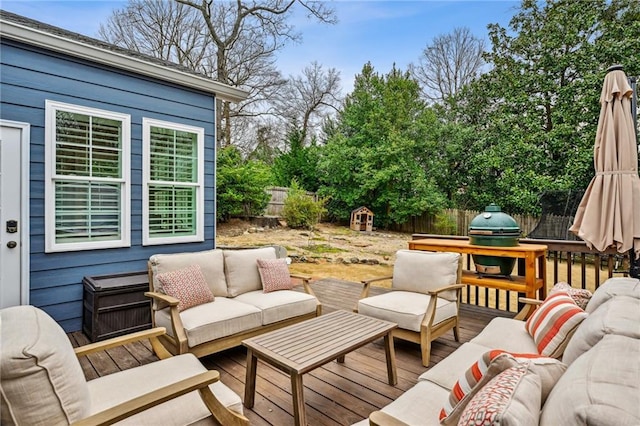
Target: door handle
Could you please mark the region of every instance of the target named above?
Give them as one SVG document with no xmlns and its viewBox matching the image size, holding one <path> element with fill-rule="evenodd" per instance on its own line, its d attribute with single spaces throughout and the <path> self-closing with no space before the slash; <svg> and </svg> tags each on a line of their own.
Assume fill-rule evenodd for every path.
<svg viewBox="0 0 640 426">
<path fill-rule="evenodd" d="M 17 242 L 15 241 L 10 241 L 7 243 L 7 247 L 10 249 L 12 249 L 16 247 L 17 246 Z"/>
</svg>

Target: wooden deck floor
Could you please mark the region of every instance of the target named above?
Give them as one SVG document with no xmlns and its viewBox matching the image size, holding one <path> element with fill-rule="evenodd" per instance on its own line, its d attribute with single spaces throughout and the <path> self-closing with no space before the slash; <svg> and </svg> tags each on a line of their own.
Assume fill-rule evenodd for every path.
<svg viewBox="0 0 640 426">
<path fill-rule="evenodd" d="M 312 425 L 348 425 L 367 417 L 373 411 L 385 406 L 415 384 L 418 376 L 426 370 L 421 364 L 419 347 L 415 344 L 399 341 L 395 343 L 398 380 L 397 386 L 390 386 L 387 382 L 384 348 L 381 339 L 347 355 L 344 364 L 330 363 L 304 376 L 305 396 L 308 423 Z M 293 411 L 289 376 L 259 361 L 255 403 L 251 410 L 245 409 L 245 414 L 254 425 L 293 425 Z M 150 362 L 156 359 L 147 344 L 133 344 L 104 353 L 93 355 L 82 361 L 83 369 L 88 380 L 104 375 Z M 431 366 L 447 356 L 463 343 L 474 337 L 493 317 L 512 315 L 500 311 L 467 305 L 463 305 L 461 312 L 461 342 L 455 342 L 451 332 L 437 340 L 432 345 Z M 200 359 L 206 367 L 220 371 L 222 381 L 240 396 L 244 394 L 246 352 L 242 346 Z M 323 304 L 323 313 L 338 309 L 352 310 L 362 289 L 358 283 L 331 279 L 322 279 L 313 283 L 312 287 Z M 88 343 L 88 339 L 80 331 L 69 335 L 74 346 Z M 380 293 L 387 290 L 373 287 L 373 292 Z"/>
</svg>

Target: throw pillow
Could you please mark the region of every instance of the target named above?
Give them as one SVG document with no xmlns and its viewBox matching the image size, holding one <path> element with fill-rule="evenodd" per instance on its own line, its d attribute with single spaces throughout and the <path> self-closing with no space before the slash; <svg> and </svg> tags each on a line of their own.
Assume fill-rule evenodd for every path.
<svg viewBox="0 0 640 426">
<path fill-rule="evenodd" d="M 207 284 L 199 265 L 195 264 L 185 268 L 163 273 L 156 276 L 162 285 L 164 292 L 169 295 L 178 299 L 179 303 L 177 307 L 179 312 L 183 311 L 192 307 L 213 301 L 214 297 Z"/>
<path fill-rule="evenodd" d="M 514 425 L 523 426 L 538 425 L 539 415 L 541 406 L 540 391 L 540 382 L 538 377 L 528 371 L 526 364 L 519 364 L 502 372 L 485 385 L 470 401 L 460 417 L 458 426 L 493 425 L 507 426 Z"/>
<path fill-rule="evenodd" d="M 541 396 L 543 403 L 555 384 L 566 370 L 566 365 L 558 360 L 537 354 L 521 353 L 510 353 L 503 350 L 492 350 L 483 354 L 481 358 L 468 369 L 453 386 L 448 400 L 440 412 L 440 422 L 445 425 L 456 424 L 467 404 L 484 385 L 494 377 L 506 369 L 521 364 L 526 364 L 530 372 L 538 376 L 542 387 Z"/>
<path fill-rule="evenodd" d="M 262 283 L 264 293 L 280 290 L 289 290 L 293 288 L 293 284 L 291 280 L 289 271 L 286 259 L 281 258 L 279 259 L 257 259 L 257 263 L 260 276 Z"/>
<path fill-rule="evenodd" d="M 527 331 L 532 337 L 537 347 L 539 354 L 547 356 L 557 358 L 561 356 L 568 342 L 577 328 L 587 315 L 573 300 L 567 293 L 562 292 L 558 292 L 549 296 L 534 312 L 526 322 L 525 327 Z"/>
<path fill-rule="evenodd" d="M 566 292 L 575 302 L 580 308 L 585 309 L 588 303 L 592 296 L 592 294 L 589 290 L 570 287 L 572 286 L 566 282 L 557 282 L 549 292 L 549 295 L 559 292 Z"/>
</svg>

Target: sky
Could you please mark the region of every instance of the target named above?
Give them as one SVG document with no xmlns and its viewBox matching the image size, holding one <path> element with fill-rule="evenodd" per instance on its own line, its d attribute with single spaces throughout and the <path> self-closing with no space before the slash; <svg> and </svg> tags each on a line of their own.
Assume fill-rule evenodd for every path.
<svg viewBox="0 0 640 426">
<path fill-rule="evenodd" d="M 406 70 L 409 63 L 416 63 L 425 47 L 437 36 L 450 33 L 457 27 L 468 27 L 474 36 L 486 39 L 489 47 L 487 25 L 495 22 L 506 28 L 520 2 L 508 0 L 455 0 L 387 1 L 383 0 L 353 1 L 340 0 L 331 2 L 337 13 L 338 23 L 334 25 L 321 24 L 308 19 L 301 11 L 294 14 L 292 21 L 295 27 L 302 35 L 301 43 L 286 46 L 278 55 L 277 65 L 284 76 L 299 75 L 305 67 L 316 61 L 325 68 L 335 68 L 341 73 L 343 95 L 352 91 L 354 77 L 361 72 L 363 65 L 370 61 L 376 71 L 384 74 L 390 71 L 395 63 L 400 70 Z M 0 0 L 0 7 L 5 10 L 95 38 L 101 23 L 105 23 L 113 10 L 124 7 L 127 2 L 118 0 L 63 0 L 53 1 L 31 0 Z"/>
</svg>

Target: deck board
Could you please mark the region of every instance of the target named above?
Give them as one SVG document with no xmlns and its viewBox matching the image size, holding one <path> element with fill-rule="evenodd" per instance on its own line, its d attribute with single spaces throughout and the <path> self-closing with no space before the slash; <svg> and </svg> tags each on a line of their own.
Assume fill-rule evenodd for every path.
<svg viewBox="0 0 640 426">
<path fill-rule="evenodd" d="M 395 348 L 398 384 L 392 387 L 387 383 L 386 366 L 383 339 L 379 339 L 346 355 L 344 364 L 331 362 L 310 372 L 304 376 L 306 410 L 308 423 L 315 425 L 348 425 L 363 419 L 371 412 L 385 406 L 415 384 L 418 376 L 427 370 L 422 366 L 419 346 L 410 342 L 396 341 Z M 244 410 L 252 425 L 293 425 L 293 408 L 289 375 L 259 360 L 254 408 Z M 149 343 L 128 344 L 123 348 L 110 350 L 105 353 L 92 355 L 80 362 L 88 380 L 124 369 L 148 363 L 157 359 L 152 353 Z M 456 343 L 451 332 L 432 342 L 431 366 L 440 361 L 465 342 L 477 335 L 491 319 L 497 316 L 509 317 L 514 314 L 491 309 L 462 304 L 461 309 L 460 335 L 461 341 Z M 224 383 L 240 396 L 244 395 L 246 351 L 242 346 L 201 358 L 206 368 L 218 370 Z M 311 283 L 312 288 L 323 305 L 324 314 L 339 309 L 351 311 L 357 302 L 361 288 L 359 283 L 333 279 L 322 279 Z M 88 343 L 88 339 L 80 331 L 69 335 L 72 344 L 76 346 Z M 380 294 L 389 290 L 372 286 L 370 295 Z"/>
</svg>

